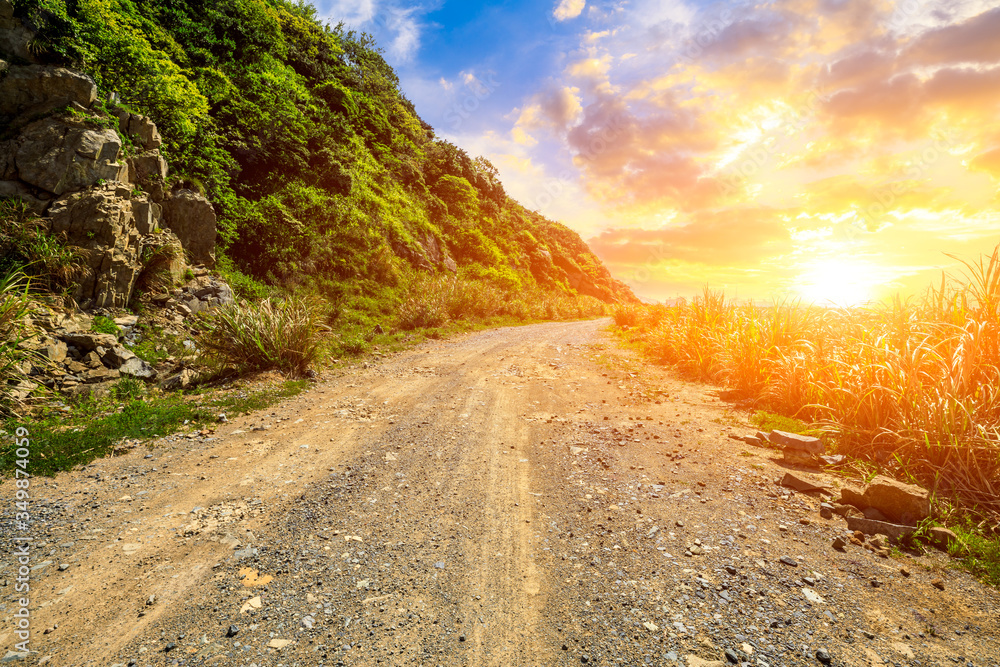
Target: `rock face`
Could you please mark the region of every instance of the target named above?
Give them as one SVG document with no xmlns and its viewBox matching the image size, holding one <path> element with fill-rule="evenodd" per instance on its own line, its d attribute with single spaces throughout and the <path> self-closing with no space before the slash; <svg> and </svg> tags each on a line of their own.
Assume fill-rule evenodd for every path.
<svg viewBox="0 0 1000 667">
<path fill-rule="evenodd" d="M 147 151 L 159 148 L 162 143 L 162 139 L 154 123 L 149 117 L 131 113 L 121 108 L 118 112 L 119 125 L 122 131 L 137 141 L 142 148 Z"/>
<path fill-rule="evenodd" d="M 137 277 L 141 270 L 141 237 L 136 227 L 130 196 L 132 192 L 122 184 L 111 183 L 85 192 L 77 192 L 58 199 L 50 208 L 51 228 L 53 232 L 64 234 L 69 244 L 78 247 L 88 271 L 81 281 L 74 297 L 83 307 L 120 308 L 127 304 Z"/>
<path fill-rule="evenodd" d="M 88 76 L 62 68 L 39 65 L 9 66 L 6 75 L 0 83 L 0 115 L 10 119 L 18 116 L 43 114 L 75 103 L 87 108 L 96 100 L 97 90 L 96 84 Z M 0 35 L 5 32 L 0 28 Z"/>
<path fill-rule="evenodd" d="M 141 154 L 131 157 L 127 161 L 129 168 L 129 178 L 131 182 L 141 187 L 165 181 L 168 171 L 167 163 L 158 150 L 150 150 Z"/>
<path fill-rule="evenodd" d="M 127 181 L 128 167 L 118 161 L 122 141 L 112 129 L 96 130 L 70 124 L 63 120 L 49 117 L 28 125 L 15 142 L 14 162 L 19 180 L 57 195 L 81 190 L 94 186 L 99 180 L 116 181 Z"/>
<path fill-rule="evenodd" d="M 166 199 L 163 206 L 164 216 L 164 225 L 176 234 L 193 264 L 201 264 L 211 269 L 215 264 L 216 222 L 216 214 L 211 204 L 206 198 L 191 190 L 179 190 Z"/>
<path fill-rule="evenodd" d="M 32 61 L 33 57 L 28 48 L 33 32 L 26 27 L 20 20 L 14 17 L 14 8 L 9 0 L 0 0 L 0 55 L 9 56 L 28 61 Z"/>
</svg>

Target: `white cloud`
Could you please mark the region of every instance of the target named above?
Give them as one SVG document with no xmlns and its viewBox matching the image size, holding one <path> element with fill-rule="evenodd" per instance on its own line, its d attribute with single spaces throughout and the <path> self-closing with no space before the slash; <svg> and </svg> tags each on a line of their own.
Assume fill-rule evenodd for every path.
<svg viewBox="0 0 1000 667">
<path fill-rule="evenodd" d="M 558 21 L 564 21 L 578 17 L 582 12 L 586 5 L 586 0 L 560 0 L 553 13 L 554 18 Z"/>
<path fill-rule="evenodd" d="M 351 27 L 373 33 L 382 42 L 388 42 L 387 52 L 398 61 L 409 61 L 415 56 L 420 47 L 423 25 L 420 20 L 420 15 L 429 9 L 421 5 L 406 7 L 402 6 L 395 0 L 325 0 L 316 3 L 319 18 L 335 25 L 342 22 Z"/>
</svg>

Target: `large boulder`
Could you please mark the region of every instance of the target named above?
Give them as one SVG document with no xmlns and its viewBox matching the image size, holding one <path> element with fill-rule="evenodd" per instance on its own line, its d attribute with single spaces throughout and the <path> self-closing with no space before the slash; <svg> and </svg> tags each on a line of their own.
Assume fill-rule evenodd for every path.
<svg viewBox="0 0 1000 667">
<path fill-rule="evenodd" d="M 121 140 L 112 129 L 96 130 L 70 123 L 61 119 L 49 117 L 28 125 L 19 136 L 14 161 L 20 180 L 58 195 L 85 189 L 101 181 L 127 180 L 128 166 L 118 162 Z"/>
<path fill-rule="evenodd" d="M 86 75 L 63 68 L 38 65 L 10 66 L 0 84 L 0 116 L 11 118 L 29 115 L 40 115 L 75 103 L 88 109 L 96 100 L 97 90 L 95 82 Z"/>
<path fill-rule="evenodd" d="M 216 214 L 210 202 L 205 197 L 193 191 L 184 189 L 171 194 L 163 203 L 164 225 L 176 234 L 193 264 L 201 264 L 211 269 L 215 263 L 216 225 Z"/>
<path fill-rule="evenodd" d="M 908 525 L 914 525 L 929 516 L 930 512 L 929 494 L 927 490 L 915 485 L 906 484 L 884 476 L 876 476 L 869 484 L 865 491 L 865 498 L 869 506 L 877 509 L 894 521 Z"/>
<path fill-rule="evenodd" d="M 68 245 L 77 246 L 88 271 L 82 279 L 74 296 L 80 304 L 86 307 L 124 307 L 128 302 L 136 279 L 141 270 L 141 236 L 136 227 L 130 199 L 131 191 L 125 185 L 112 183 L 84 192 L 67 195 L 55 201 L 49 209 L 52 232 L 65 234 Z"/>
<path fill-rule="evenodd" d="M 37 215 L 42 215 L 47 208 L 50 202 L 35 196 L 35 194 L 20 181 L 12 180 L 0 180 L 0 199 L 18 199 L 28 206 L 31 211 Z"/>
</svg>

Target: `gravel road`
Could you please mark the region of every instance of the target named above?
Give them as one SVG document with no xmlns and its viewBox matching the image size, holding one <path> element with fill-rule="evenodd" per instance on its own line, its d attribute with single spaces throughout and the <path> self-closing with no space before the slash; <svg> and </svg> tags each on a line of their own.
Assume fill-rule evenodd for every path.
<svg viewBox="0 0 1000 667">
<path fill-rule="evenodd" d="M 1000 665 L 1000 596 L 934 553 L 883 558 L 857 544 L 835 552 L 830 542 L 847 532 L 843 518 L 821 519 L 818 498 L 775 485 L 786 470 L 773 451 L 751 447 L 728 437 L 753 433 L 743 414 L 718 398 L 713 387 L 682 382 L 663 369 L 647 367 L 611 342 L 603 320 L 499 329 L 438 341 L 324 378 L 309 391 L 266 412 L 231 419 L 210 436 L 180 434 L 35 484 L 31 654 L 15 664 L 119 666 L 198 665 L 314 666 L 369 665 L 762 665 Z M 0 654 L 14 648 L 15 563 L 6 537 L 0 561 Z M 12 534 L 14 484 L 8 479 L 0 487 L 3 535 Z"/>
</svg>

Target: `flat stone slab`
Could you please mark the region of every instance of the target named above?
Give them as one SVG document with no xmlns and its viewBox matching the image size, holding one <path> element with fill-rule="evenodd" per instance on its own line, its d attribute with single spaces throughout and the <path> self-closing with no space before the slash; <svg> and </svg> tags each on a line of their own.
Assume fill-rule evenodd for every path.
<svg viewBox="0 0 1000 667">
<path fill-rule="evenodd" d="M 824 453 L 825 449 L 821 440 L 814 437 L 774 430 L 768 434 L 769 441 L 786 449 L 792 449 L 806 452 L 810 454 L 816 455 Z"/>
</svg>

